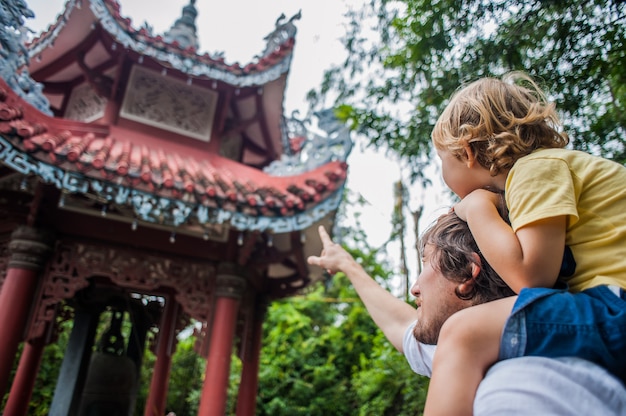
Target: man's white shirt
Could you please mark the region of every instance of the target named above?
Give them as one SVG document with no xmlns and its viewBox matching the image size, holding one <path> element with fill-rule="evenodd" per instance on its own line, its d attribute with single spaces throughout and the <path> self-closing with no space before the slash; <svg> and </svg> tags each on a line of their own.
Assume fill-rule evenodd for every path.
<svg viewBox="0 0 626 416">
<path fill-rule="evenodd" d="M 626 389 L 622 383 L 601 367 L 584 360 L 570 357 L 557 359 L 541 357 L 522 357 L 499 362 L 492 366 L 479 386 L 474 403 L 474 416 L 482 416 L 581 415 L 626 415 Z M 418 343 L 413 335 L 414 322 L 406 329 L 403 339 L 403 348 L 404 354 L 412 370 L 419 374 L 430 377 L 432 373 L 432 364 L 436 346 Z"/>
</svg>

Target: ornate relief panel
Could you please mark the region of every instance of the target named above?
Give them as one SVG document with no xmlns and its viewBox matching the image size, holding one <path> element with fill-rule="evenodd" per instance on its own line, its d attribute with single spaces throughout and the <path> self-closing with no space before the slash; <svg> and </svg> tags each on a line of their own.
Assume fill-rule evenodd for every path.
<svg viewBox="0 0 626 416">
<path fill-rule="evenodd" d="M 98 95 L 88 83 L 84 83 L 73 89 L 73 90 L 68 103 L 67 109 L 64 116 L 69 119 L 88 123 L 103 117 L 107 103 L 107 99 Z"/>
<path fill-rule="evenodd" d="M 189 316 L 200 321 L 208 320 L 213 301 L 215 289 L 215 266 L 210 263 L 168 258 L 137 251 L 131 251 L 120 248 L 78 242 L 62 241 L 58 245 L 46 271 L 38 305 L 28 335 L 28 340 L 42 335 L 47 323 L 54 319 L 56 307 L 60 301 L 74 297 L 76 292 L 89 286 L 89 278 L 99 276 L 108 278 L 119 287 L 139 292 L 156 293 L 163 287 L 173 288 L 176 292 L 175 298 Z"/>
<path fill-rule="evenodd" d="M 165 75 L 135 65 L 132 69 L 120 115 L 125 118 L 208 142 L 209 141 L 218 95 L 215 91 L 198 87 L 176 79 L 169 78 Z"/>
</svg>

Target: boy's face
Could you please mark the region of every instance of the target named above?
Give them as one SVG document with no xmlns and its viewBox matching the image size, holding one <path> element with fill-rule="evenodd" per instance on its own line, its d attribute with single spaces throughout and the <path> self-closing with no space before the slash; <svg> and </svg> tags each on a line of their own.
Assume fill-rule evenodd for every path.
<svg viewBox="0 0 626 416">
<path fill-rule="evenodd" d="M 471 163 L 467 160 L 461 160 L 451 153 L 450 151 L 437 149 L 437 153 L 442 163 L 442 175 L 445 183 L 454 193 L 462 199 L 471 192 L 477 189 L 483 188 L 490 185 L 490 178 L 489 171 L 478 164 L 477 162 Z"/>
<path fill-rule="evenodd" d="M 441 327 L 446 320 L 454 313 L 471 305 L 471 301 L 460 300 L 454 292 L 458 284 L 444 277 L 442 273 L 435 267 L 436 261 L 435 247 L 427 244 L 424 248 L 423 259 L 423 269 L 410 291 L 416 299 L 417 308 L 417 323 L 412 333 L 419 342 L 436 345 Z"/>
</svg>

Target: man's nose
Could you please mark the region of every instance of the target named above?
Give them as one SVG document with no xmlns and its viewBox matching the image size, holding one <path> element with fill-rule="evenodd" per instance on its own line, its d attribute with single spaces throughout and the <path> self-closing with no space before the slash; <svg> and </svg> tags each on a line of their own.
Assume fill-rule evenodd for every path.
<svg viewBox="0 0 626 416">
<path fill-rule="evenodd" d="M 420 293 L 419 282 L 419 275 L 418 277 L 412 285 L 410 289 L 411 296 L 418 297 Z"/>
</svg>

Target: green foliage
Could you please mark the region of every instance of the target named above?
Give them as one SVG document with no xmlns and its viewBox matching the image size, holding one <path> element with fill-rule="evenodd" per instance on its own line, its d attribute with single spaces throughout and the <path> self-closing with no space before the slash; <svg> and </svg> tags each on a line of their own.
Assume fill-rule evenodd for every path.
<svg viewBox="0 0 626 416">
<path fill-rule="evenodd" d="M 206 365 L 205 360 L 194 351 L 195 337 L 190 336 L 178 341 L 175 353 L 172 358 L 172 364 L 170 372 L 170 387 L 168 392 L 166 409 L 173 412 L 177 415 L 193 415 L 197 414 L 199 401 L 194 400 L 202 388 L 202 380 Z"/>
<path fill-rule="evenodd" d="M 362 357 L 362 370 L 354 374 L 352 382 L 358 398 L 359 406 L 358 414 L 362 416 L 373 415 L 416 415 L 422 413 L 428 387 L 428 378 L 416 376 L 408 366 L 404 357 L 396 352 L 385 339 L 383 334 L 379 332 L 371 341 L 373 345 L 371 357 Z"/>
<path fill-rule="evenodd" d="M 337 116 L 351 123 L 355 130 L 365 135 L 371 145 L 390 149 L 403 159 L 415 179 L 420 178 L 430 155 L 430 131 L 451 94 L 463 83 L 487 75 L 497 76 L 512 70 L 524 70 L 539 80 L 557 104 L 574 147 L 611 158 L 621 163 L 626 162 L 626 66 L 625 23 L 626 2 L 615 0 L 542 0 L 531 2 L 516 0 L 425 1 L 421 0 L 371 0 L 367 5 L 349 15 L 351 23 L 344 41 L 348 56 L 343 64 L 328 71 L 318 92 L 311 91 L 307 97 L 313 107 L 328 93 L 336 94 Z"/>
<path fill-rule="evenodd" d="M 403 356 L 394 349 L 374 323 L 345 275 L 339 272 L 327 286 L 317 285 L 304 296 L 286 299 L 271 304 L 265 321 L 257 409 L 257 415 L 416 415 L 423 409 L 428 380 L 411 372 Z M 391 275 L 381 254 L 369 248 L 358 226 L 349 236 L 352 246 L 347 249 L 372 276 L 376 276 L 383 285 Z"/>
<path fill-rule="evenodd" d="M 61 331 L 59 335 L 59 341 L 46 347 L 43 354 L 38 374 L 29 406 L 28 415 L 41 416 L 47 415 L 54 395 L 54 390 L 58 377 L 69 335 L 71 327 L 71 322 L 66 321 L 61 324 Z"/>
</svg>

